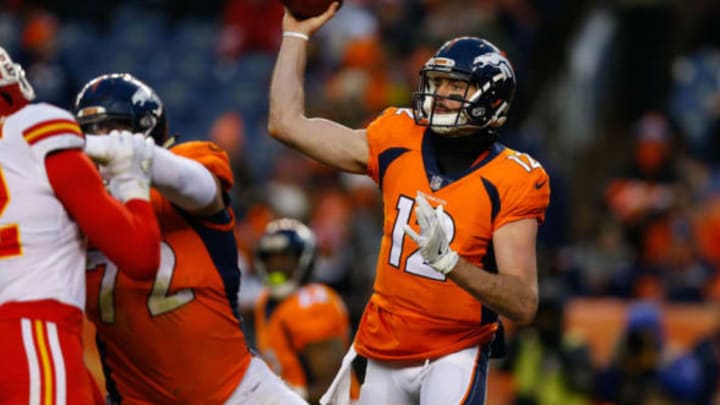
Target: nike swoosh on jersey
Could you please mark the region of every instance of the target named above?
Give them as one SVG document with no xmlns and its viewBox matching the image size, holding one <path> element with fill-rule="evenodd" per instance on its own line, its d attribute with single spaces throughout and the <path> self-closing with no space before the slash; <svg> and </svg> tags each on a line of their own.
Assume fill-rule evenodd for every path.
<svg viewBox="0 0 720 405">
<path fill-rule="evenodd" d="M 548 181 L 544 181 L 538 183 L 537 181 L 534 185 L 535 189 L 539 189 L 543 187 L 546 183 Z"/>
</svg>

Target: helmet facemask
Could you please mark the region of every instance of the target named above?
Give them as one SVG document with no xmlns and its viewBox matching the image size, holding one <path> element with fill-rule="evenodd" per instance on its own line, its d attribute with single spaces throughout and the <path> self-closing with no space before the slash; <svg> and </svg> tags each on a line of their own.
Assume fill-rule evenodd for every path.
<svg viewBox="0 0 720 405">
<path fill-rule="evenodd" d="M 441 134 L 449 134 L 471 132 L 481 128 L 469 123 L 467 111 L 472 105 L 473 100 L 479 96 L 480 92 L 469 80 L 467 75 L 456 74 L 423 69 L 420 74 L 419 89 L 414 95 L 415 119 L 431 127 L 434 132 Z M 446 96 L 438 95 L 437 80 L 442 78 L 461 81 L 466 83 L 464 91 Z M 453 112 L 437 113 L 437 104 L 447 102 L 460 104 Z"/>
<path fill-rule="evenodd" d="M 309 280 L 311 276 L 316 256 L 316 243 L 314 235 L 308 227 L 296 220 L 285 218 L 270 222 L 265 233 L 261 238 L 256 249 L 255 267 L 268 289 L 271 297 L 280 300 L 288 296 Z"/>
<path fill-rule="evenodd" d="M 420 72 L 418 89 L 413 96 L 413 110 L 415 121 L 418 125 L 430 126 L 434 132 L 449 136 L 464 136 L 486 128 L 494 129 L 503 125 L 515 92 L 515 76 L 509 61 L 499 49 L 487 41 L 479 38 L 469 37 L 461 37 L 446 42 L 426 63 Z M 435 81 L 439 79 L 461 81 L 467 84 L 464 92 L 457 91 L 443 97 L 437 94 Z M 444 99 L 459 104 L 458 109 L 448 113 L 444 112 L 438 113 L 437 104 Z"/>
</svg>

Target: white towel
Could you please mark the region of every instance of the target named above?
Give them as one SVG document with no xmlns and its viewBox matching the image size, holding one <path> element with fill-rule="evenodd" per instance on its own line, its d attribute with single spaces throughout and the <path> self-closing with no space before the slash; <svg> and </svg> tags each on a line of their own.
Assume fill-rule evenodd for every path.
<svg viewBox="0 0 720 405">
<path fill-rule="evenodd" d="M 357 354 L 351 344 L 351 346 L 342 361 L 341 366 L 333 381 L 328 389 L 320 399 L 320 405 L 350 405 L 351 373 L 351 365 Z"/>
</svg>

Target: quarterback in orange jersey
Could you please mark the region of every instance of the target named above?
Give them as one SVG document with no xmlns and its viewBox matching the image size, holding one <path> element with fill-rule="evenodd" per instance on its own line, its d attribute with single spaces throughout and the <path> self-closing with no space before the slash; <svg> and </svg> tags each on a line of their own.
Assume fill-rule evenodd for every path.
<svg viewBox="0 0 720 405">
<path fill-rule="evenodd" d="M 502 326 L 497 315 L 502 315 L 521 325 L 533 321 L 538 305 L 537 269 L 535 245 L 538 224 L 543 221 L 550 194 L 548 176 L 540 164 L 530 156 L 499 144 L 497 129 L 503 125 L 515 91 L 515 74 L 509 61 L 501 51 L 487 40 L 465 36 L 446 42 L 423 66 L 411 108 L 389 108 L 365 129 L 355 130 L 325 119 L 307 118 L 304 112 L 303 72 L 306 64 L 306 44 L 310 36 L 333 16 L 338 6 L 336 1 L 320 16 L 300 21 L 285 13 L 283 40 L 274 70 L 270 92 L 269 132 L 273 137 L 315 159 L 340 170 L 370 175 L 381 190 L 384 206 L 384 223 L 373 294 L 363 313 L 353 345 L 321 403 L 347 404 L 350 368 L 362 371 L 359 404 L 484 404 L 489 356 L 502 356 Z"/>
<path fill-rule="evenodd" d="M 256 247 L 255 268 L 268 287 L 259 298 L 255 310 L 255 330 L 258 350 L 274 371 L 292 388 L 311 403 L 316 403 L 331 383 L 350 341 L 350 324 L 345 304 L 337 293 L 323 284 L 309 283 L 312 273 L 316 256 L 316 242 L 314 232 L 296 219 L 282 218 L 270 222 Z"/>
<path fill-rule="evenodd" d="M 189 142 L 167 149 L 160 146 L 168 143 L 168 131 L 162 102 L 151 88 L 129 74 L 109 74 L 89 81 L 77 97 L 75 111 L 79 123 L 88 133 L 109 135 L 89 136 L 85 152 L 101 165 L 101 174 L 115 147 L 112 142 L 116 130 L 128 130 L 153 139 L 152 200 L 162 234 L 161 261 L 154 280 L 139 282 L 124 277 L 122 269 L 98 252 L 90 252 L 87 271 L 88 315 L 96 326 L 98 346 L 104 369 L 109 400 L 118 404 L 261 404 L 306 404 L 275 375 L 263 361 L 252 355 L 247 346 L 237 308 L 240 277 L 232 211 L 229 207 L 227 193 L 233 182 L 227 154 L 210 142 Z"/>
<path fill-rule="evenodd" d="M 0 47 L 0 365 L 0 404 L 81 404 L 102 403 L 102 399 L 92 383 L 84 364 L 81 335 L 85 294 L 86 239 L 123 266 L 124 276 L 137 281 L 153 278 L 160 259 L 160 234 L 150 201 L 150 147 L 143 138 L 125 134 L 123 143 L 117 145 L 114 162 L 107 166 L 108 186 L 122 203 L 109 196 L 94 165 L 82 152 L 85 137 L 71 113 L 46 103 L 31 103 L 35 93 L 25 78 L 22 67 L 14 63 L 4 49 Z"/>
</svg>

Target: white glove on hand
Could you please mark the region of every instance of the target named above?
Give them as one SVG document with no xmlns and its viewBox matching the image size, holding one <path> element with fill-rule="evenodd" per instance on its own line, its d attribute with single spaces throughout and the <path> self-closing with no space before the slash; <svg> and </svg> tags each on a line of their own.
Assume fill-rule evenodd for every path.
<svg viewBox="0 0 720 405">
<path fill-rule="evenodd" d="M 415 209 L 417 221 L 420 227 L 420 234 L 416 233 L 408 224 L 404 226 L 405 233 L 418 244 L 421 254 L 427 263 L 435 270 L 443 274 L 447 274 L 452 271 L 459 259 L 459 255 L 449 247 L 449 241 L 442 226 L 442 219 L 444 215 L 443 205 L 440 205 L 434 210 L 423 196 L 419 193 L 416 199 L 417 205 Z"/>
<path fill-rule="evenodd" d="M 111 141 L 110 137 L 107 135 L 98 135 L 86 134 L 86 140 L 84 149 L 84 153 L 93 161 L 97 164 L 104 165 L 110 162 L 113 156 L 113 152 L 110 145 Z"/>
<path fill-rule="evenodd" d="M 85 150 L 92 158 L 95 151 L 101 151 L 102 156 L 97 155 L 95 159 L 106 162 L 100 166 L 101 175 L 107 180 L 111 194 L 124 203 L 131 199 L 141 199 L 149 202 L 150 196 L 150 179 L 154 148 L 154 140 L 141 134 L 133 134 L 127 131 L 112 131 L 109 135 L 101 137 L 98 141 L 104 141 L 104 147 L 99 143 L 89 143 L 95 150 Z"/>
</svg>

